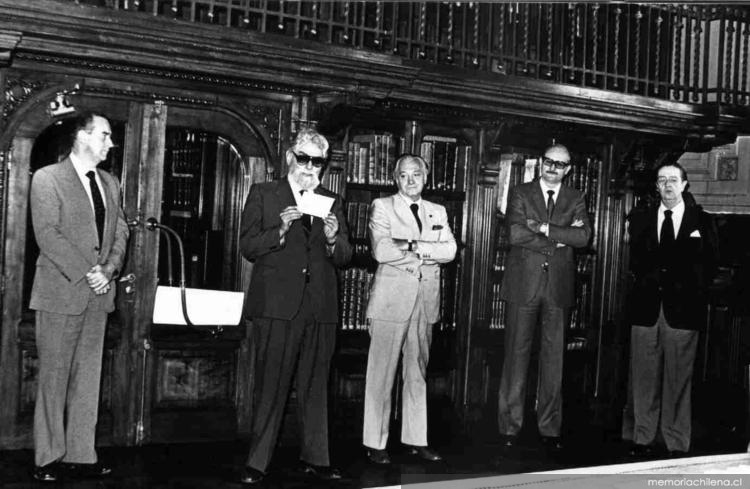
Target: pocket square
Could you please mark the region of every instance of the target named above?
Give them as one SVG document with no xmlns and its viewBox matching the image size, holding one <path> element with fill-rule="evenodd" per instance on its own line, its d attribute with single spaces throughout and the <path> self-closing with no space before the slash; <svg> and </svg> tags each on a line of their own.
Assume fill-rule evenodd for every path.
<svg viewBox="0 0 750 489">
<path fill-rule="evenodd" d="M 701 236 L 698 230 L 694 230 L 690 235 L 691 238 L 700 238 Z"/>
<path fill-rule="evenodd" d="M 432 228 L 432 230 L 439 230 L 443 229 L 443 226 L 441 225 L 433 225 Z"/>
</svg>

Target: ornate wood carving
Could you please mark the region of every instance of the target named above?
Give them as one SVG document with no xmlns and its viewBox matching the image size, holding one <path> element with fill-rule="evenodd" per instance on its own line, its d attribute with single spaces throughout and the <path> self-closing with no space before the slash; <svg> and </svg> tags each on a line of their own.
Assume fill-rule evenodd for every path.
<svg viewBox="0 0 750 489">
<path fill-rule="evenodd" d="M 32 96 L 36 92 L 45 87 L 45 82 L 23 78 L 7 78 L 4 89 L 5 97 L 2 115 L 3 119 L 3 123 L 14 113 L 17 108 Z"/>
<path fill-rule="evenodd" d="M 56 64 L 74 67 L 82 69 L 111 72 L 127 73 L 142 76 L 179 80 L 242 88 L 291 94 L 297 93 L 299 91 L 291 86 L 268 82 L 223 76 L 203 74 L 198 72 L 185 72 L 119 63 L 55 55 L 46 55 L 31 53 L 18 53 L 16 57 L 19 60 L 29 61 L 46 64 Z"/>
</svg>

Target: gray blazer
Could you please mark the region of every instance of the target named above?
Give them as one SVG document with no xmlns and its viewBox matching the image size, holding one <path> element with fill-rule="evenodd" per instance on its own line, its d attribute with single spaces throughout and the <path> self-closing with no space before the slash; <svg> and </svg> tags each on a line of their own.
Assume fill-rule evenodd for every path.
<svg viewBox="0 0 750 489">
<path fill-rule="evenodd" d="M 97 297 L 90 288 L 84 276 L 96 264 L 112 264 L 118 272 L 123 264 L 129 232 L 122 210 L 119 183 L 117 179 L 106 171 L 98 169 L 107 210 L 101 248 L 99 244 L 93 209 L 88 196 L 69 158 L 62 162 L 44 167 L 35 172 L 32 180 L 30 201 L 34 233 L 40 249 L 32 290 L 30 309 L 73 315 L 81 314 L 87 308 L 111 312 L 114 308 L 115 286 L 107 293 Z"/>
</svg>

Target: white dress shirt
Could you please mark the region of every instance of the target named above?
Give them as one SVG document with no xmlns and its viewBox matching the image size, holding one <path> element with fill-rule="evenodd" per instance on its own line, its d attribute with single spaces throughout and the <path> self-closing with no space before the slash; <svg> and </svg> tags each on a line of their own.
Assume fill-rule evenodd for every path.
<svg viewBox="0 0 750 489">
<path fill-rule="evenodd" d="M 685 207 L 684 201 L 682 201 L 671 209 L 675 238 L 677 237 L 681 224 L 684 215 Z M 661 202 L 657 216 L 657 234 L 659 241 L 661 237 L 661 230 L 664 219 L 664 211 L 669 209 Z"/>
</svg>

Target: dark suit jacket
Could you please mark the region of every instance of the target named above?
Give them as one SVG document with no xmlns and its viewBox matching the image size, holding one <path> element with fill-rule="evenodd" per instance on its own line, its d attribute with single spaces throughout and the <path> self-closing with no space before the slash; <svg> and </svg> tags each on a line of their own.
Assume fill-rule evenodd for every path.
<svg viewBox="0 0 750 489">
<path fill-rule="evenodd" d="M 506 216 L 511 248 L 507 258 L 501 291 L 501 300 L 523 304 L 530 302 L 539 289 L 539 283 L 547 273 L 550 286 L 546 290 L 550 293 L 548 299 L 558 307 L 571 307 L 574 303 L 574 284 L 576 268 L 573 248 L 582 248 L 588 244 L 591 234 L 591 228 L 583 193 L 566 185 L 561 186 L 549 227 L 549 237 L 530 230 L 526 221 L 530 219 L 541 223 L 547 220 L 546 200 L 542 193 L 539 181 L 535 180 L 528 183 L 516 186 L 511 191 Z M 583 227 L 570 227 L 576 219 L 583 221 Z M 557 247 L 555 243 L 564 243 L 565 247 Z M 544 270 L 544 263 L 548 263 L 548 271 Z"/>
<path fill-rule="evenodd" d="M 30 200 L 35 236 L 40 249 L 32 290 L 30 307 L 35 310 L 76 315 L 81 314 L 86 308 L 110 312 L 114 309 L 115 285 L 105 294 L 96 296 L 84 277 L 94 265 L 110 263 L 118 270 L 122 268 L 129 232 L 122 209 L 119 183 L 115 177 L 102 169 L 97 171 L 103 185 L 101 190 L 106 203 L 105 226 L 100 246 L 91 202 L 71 161 L 67 158 L 62 162 L 44 167 L 35 172 L 32 182 Z"/>
<path fill-rule="evenodd" d="M 637 208 L 629 218 L 630 252 L 630 268 L 634 280 L 628 303 L 628 312 L 631 325 L 653 326 L 658 318 L 660 308 L 663 304 L 665 317 L 669 325 L 674 328 L 695 330 L 701 328 L 706 319 L 707 290 L 715 271 L 718 239 L 713 219 L 698 206 L 687 206 L 678 232 L 673 250 L 666 259 L 661 259 L 657 231 L 657 218 L 658 206 L 643 210 Z"/>
<path fill-rule="evenodd" d="M 337 268 L 346 265 L 351 258 L 352 251 L 340 196 L 318 186 L 314 193 L 335 198 L 332 210 L 339 222 L 339 230 L 335 247 L 331 257 L 327 254 L 323 220 L 315 217 L 309 237 L 304 229 L 301 219 L 293 222 L 282 247 L 279 242 L 280 213 L 286 206 L 297 205 L 287 178 L 283 176 L 281 180 L 253 185 L 243 211 L 240 232 L 240 247 L 242 255 L 249 260 L 254 260 L 255 265 L 245 303 L 244 315 L 248 318 L 259 317 L 289 320 L 297 313 L 301 304 L 306 283 L 305 269 L 309 269 L 309 283 L 316 320 L 320 322 L 338 322 Z"/>
</svg>

